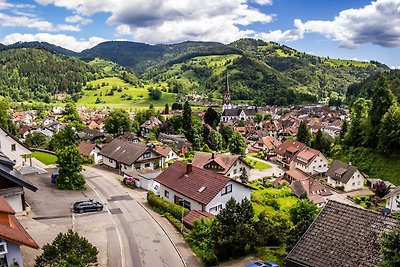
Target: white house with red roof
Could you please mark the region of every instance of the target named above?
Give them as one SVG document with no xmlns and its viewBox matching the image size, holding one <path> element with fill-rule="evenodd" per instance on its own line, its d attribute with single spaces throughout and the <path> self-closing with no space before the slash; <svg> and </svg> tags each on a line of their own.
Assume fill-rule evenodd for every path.
<svg viewBox="0 0 400 267">
<path fill-rule="evenodd" d="M 307 173 L 312 174 L 324 174 L 329 168 L 328 164 L 329 164 L 327 159 L 326 158 L 320 151 L 307 147 L 305 147 L 296 155 L 294 159 L 295 165 L 294 167 L 299 169 Z"/>
<path fill-rule="evenodd" d="M 15 215 L 15 211 L 13 209 L 5 199 L 0 195 L 0 266 L 24 266 L 23 261 L 20 250 L 20 246 L 22 245 L 36 249 L 40 248 L 32 238 L 21 224 L 20 224 Z"/>
<path fill-rule="evenodd" d="M 232 198 L 239 202 L 246 198 L 250 200 L 250 187 L 218 173 L 200 168 L 180 162 L 175 162 L 170 166 L 154 180 L 160 184 L 160 197 L 176 204 L 181 205 L 191 210 L 196 210 L 208 212 L 212 214 L 218 214 L 225 206 L 228 200 Z"/>
</svg>

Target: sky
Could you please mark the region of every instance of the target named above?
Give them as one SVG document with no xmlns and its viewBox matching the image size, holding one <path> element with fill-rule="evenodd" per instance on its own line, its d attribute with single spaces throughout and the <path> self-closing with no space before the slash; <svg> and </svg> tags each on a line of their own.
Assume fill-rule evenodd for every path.
<svg viewBox="0 0 400 267">
<path fill-rule="evenodd" d="M 191 40 L 210 41 L 229 43 L 241 38 L 253 38 L 277 42 L 307 53 L 334 58 L 365 60 L 376 60 L 394 68 L 400 67 L 400 0 L 378 0 L 374 1 L 358 0 L 0 0 L 0 43 L 7 44 L 30 41 L 44 41 L 78 52 L 108 40 L 124 40 L 154 44 L 167 44 Z"/>
</svg>

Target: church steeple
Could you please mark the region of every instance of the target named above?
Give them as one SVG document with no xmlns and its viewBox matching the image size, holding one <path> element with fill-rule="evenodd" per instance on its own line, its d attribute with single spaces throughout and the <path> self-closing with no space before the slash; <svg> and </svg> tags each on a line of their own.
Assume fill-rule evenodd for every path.
<svg viewBox="0 0 400 267">
<path fill-rule="evenodd" d="M 229 91 L 229 85 L 228 72 L 226 72 L 226 83 L 225 88 L 223 94 L 223 110 L 227 109 L 231 109 L 232 108 L 230 92 Z"/>
</svg>

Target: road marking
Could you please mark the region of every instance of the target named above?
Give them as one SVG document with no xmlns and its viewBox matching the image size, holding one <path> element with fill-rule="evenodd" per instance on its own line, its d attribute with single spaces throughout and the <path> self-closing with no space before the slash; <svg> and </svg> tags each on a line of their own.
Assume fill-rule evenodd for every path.
<svg viewBox="0 0 400 267">
<path fill-rule="evenodd" d="M 116 228 L 116 223 L 111 213 L 109 213 L 112 221 L 113 221 L 117 234 L 119 244 L 120 248 L 121 259 L 121 267 L 124 267 L 125 265 L 125 260 L 124 249 L 121 234 L 118 228 L 117 226 Z M 96 194 L 103 203 L 107 202 L 99 195 L 99 194 L 90 183 L 87 183 Z"/>
</svg>

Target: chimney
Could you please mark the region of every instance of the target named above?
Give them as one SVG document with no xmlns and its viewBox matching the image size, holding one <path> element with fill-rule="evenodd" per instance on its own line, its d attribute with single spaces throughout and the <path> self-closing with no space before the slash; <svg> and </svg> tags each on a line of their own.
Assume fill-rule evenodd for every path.
<svg viewBox="0 0 400 267">
<path fill-rule="evenodd" d="M 192 165 L 193 164 L 189 163 L 185 166 L 187 167 L 186 170 L 186 174 L 190 174 L 192 171 Z"/>
<path fill-rule="evenodd" d="M 212 151 L 212 154 L 211 159 L 215 159 L 215 151 Z"/>
</svg>

